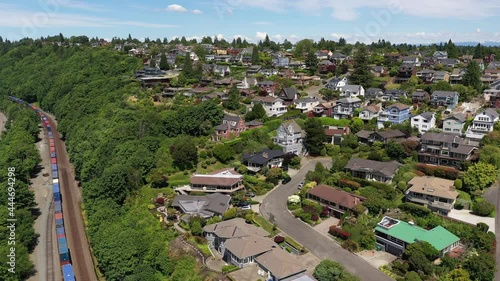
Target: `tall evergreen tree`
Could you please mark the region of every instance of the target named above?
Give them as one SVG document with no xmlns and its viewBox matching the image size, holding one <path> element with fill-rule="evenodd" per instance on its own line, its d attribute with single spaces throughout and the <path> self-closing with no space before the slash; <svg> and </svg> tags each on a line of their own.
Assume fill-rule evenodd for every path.
<svg viewBox="0 0 500 281">
<path fill-rule="evenodd" d="M 190 57 L 190 53 L 188 52 L 187 52 L 185 57 L 183 67 L 182 72 L 187 79 L 191 79 L 194 78 L 194 74 L 192 61 Z"/>
<path fill-rule="evenodd" d="M 166 53 L 162 53 L 161 55 L 160 62 L 159 66 L 161 70 L 169 70 L 170 68 L 169 63 L 168 65 L 168 60 L 165 54 Z"/>
<path fill-rule="evenodd" d="M 459 54 L 458 48 L 456 46 L 450 39 L 446 45 L 445 46 L 445 50 L 447 51 L 449 59 L 450 58 L 458 58 Z"/>
<path fill-rule="evenodd" d="M 228 100 L 224 101 L 223 106 L 228 109 L 233 110 L 238 109 L 240 105 L 239 101 L 240 97 L 240 94 L 235 84 L 234 83 L 229 92 Z"/>
<path fill-rule="evenodd" d="M 153 55 L 150 59 L 149 67 L 154 68 L 156 68 L 156 61 Z"/>
<path fill-rule="evenodd" d="M 354 69 L 349 79 L 351 84 L 361 85 L 366 88 L 370 87 L 373 80 L 373 75 L 370 70 L 368 52 L 366 46 L 361 45 L 358 49 L 354 56 Z"/>
<path fill-rule="evenodd" d="M 259 50 L 258 50 L 257 46 L 254 46 L 252 52 L 252 65 L 259 65 L 261 61 L 260 60 Z"/>
<path fill-rule="evenodd" d="M 479 66 L 475 61 L 471 61 L 467 67 L 466 72 L 463 77 L 463 84 L 466 86 L 471 86 L 481 94 L 482 90 L 483 85 L 481 80 L 481 76 L 482 72 Z"/>
<path fill-rule="evenodd" d="M 130 42 L 132 41 L 131 33 L 130 35 L 129 33 L 127 41 Z"/>
<path fill-rule="evenodd" d="M 169 38 L 165 37 L 164 36 L 163 41 L 162 43 L 166 45 L 168 44 L 168 39 Z"/>
<path fill-rule="evenodd" d="M 306 136 L 304 140 L 304 145 L 308 151 L 311 156 L 317 156 L 321 155 L 321 152 L 325 146 L 324 143 L 326 140 L 325 132 L 320 120 L 316 118 L 308 118 L 305 123 L 305 130 Z"/>
<path fill-rule="evenodd" d="M 306 59 L 305 63 L 307 67 L 308 67 L 311 74 L 313 74 L 316 72 L 318 63 L 318 60 L 314 52 L 310 51 L 307 56 Z"/>
<path fill-rule="evenodd" d="M 474 50 L 474 58 L 477 59 L 482 59 L 483 57 L 483 47 L 478 43 Z"/>
<path fill-rule="evenodd" d="M 3 39 L 0 35 L 0 43 L 3 43 Z"/>
</svg>

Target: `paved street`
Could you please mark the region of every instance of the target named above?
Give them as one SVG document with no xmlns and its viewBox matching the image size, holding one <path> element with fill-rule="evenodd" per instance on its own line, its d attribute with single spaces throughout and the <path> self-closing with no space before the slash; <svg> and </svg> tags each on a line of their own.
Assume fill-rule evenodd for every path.
<svg viewBox="0 0 500 281">
<path fill-rule="evenodd" d="M 485 192 L 484 196 L 487 200 L 496 205 L 495 230 L 496 229 L 497 230 L 496 237 L 496 245 L 500 245 L 500 217 L 499 219 L 500 213 L 500 180 L 499 180 L 491 187 Z M 500 247 L 498 246 L 496 248 L 496 255 L 495 255 L 497 266 L 497 272 L 496 272 L 494 281 L 500 281 L 500 268 L 498 268 L 498 265 L 500 261 Z"/>
<path fill-rule="evenodd" d="M 289 183 L 274 190 L 266 197 L 261 205 L 261 214 L 272 223 L 274 223 L 285 233 L 303 245 L 312 253 L 321 259 L 330 259 L 341 263 L 349 271 L 358 276 L 363 280 L 372 281 L 376 281 L 393 280 L 377 269 L 373 267 L 366 261 L 354 254 L 342 248 L 330 239 L 294 217 L 287 209 L 286 202 L 288 197 L 297 191 L 298 184 L 303 181 L 307 172 L 314 169 L 316 163 L 320 162 L 326 166 L 331 166 L 331 158 L 321 158 L 323 159 L 308 160 L 304 161 L 304 166 L 292 179 Z"/>
</svg>

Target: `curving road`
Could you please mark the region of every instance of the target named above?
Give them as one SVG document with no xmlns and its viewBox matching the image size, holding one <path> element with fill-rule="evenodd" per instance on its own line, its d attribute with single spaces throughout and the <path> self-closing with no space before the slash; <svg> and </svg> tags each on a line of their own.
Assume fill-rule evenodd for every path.
<svg viewBox="0 0 500 281">
<path fill-rule="evenodd" d="M 331 158 L 314 159 L 304 165 L 288 184 L 280 186 L 269 193 L 263 201 L 260 207 L 261 214 L 272 223 L 274 223 L 285 233 L 307 248 L 312 253 L 321 259 L 328 259 L 336 261 L 342 264 L 347 270 L 356 275 L 365 281 L 391 281 L 392 279 L 380 271 L 358 256 L 344 249 L 330 239 L 294 217 L 288 210 L 286 204 L 288 196 L 292 195 L 297 189 L 298 184 L 303 181 L 307 172 L 314 169 L 315 165 L 319 162 L 326 166 L 331 166 L 332 161 Z"/>
<path fill-rule="evenodd" d="M 59 134 L 57 130 L 57 125 L 49 114 L 45 113 L 53 131 L 56 150 L 59 173 L 59 181 L 61 190 L 64 221 L 64 225 L 69 246 L 71 259 L 73 266 L 76 280 L 89 281 L 97 281 L 92 256 L 86 234 L 80 206 L 81 206 L 81 197 L 80 190 L 77 185 L 73 173 L 73 168 L 66 150 L 65 143 L 59 138 Z"/>
</svg>

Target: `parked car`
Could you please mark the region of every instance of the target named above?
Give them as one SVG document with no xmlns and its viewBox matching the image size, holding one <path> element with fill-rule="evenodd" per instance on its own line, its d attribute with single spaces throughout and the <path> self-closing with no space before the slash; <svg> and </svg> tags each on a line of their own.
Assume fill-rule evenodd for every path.
<svg viewBox="0 0 500 281">
<path fill-rule="evenodd" d="M 244 210 L 250 210 L 251 209 L 251 205 L 250 204 L 248 205 L 242 206 L 241 209 Z"/>
<path fill-rule="evenodd" d="M 290 182 L 291 181 L 291 177 L 285 177 L 282 181 L 281 183 L 284 184 L 286 184 Z"/>
<path fill-rule="evenodd" d="M 302 183 L 299 183 L 298 188 L 299 190 L 302 189 L 302 188 L 304 184 L 304 182 L 300 182 Z"/>
<path fill-rule="evenodd" d="M 250 197 L 254 197 L 257 195 L 253 192 L 249 192 L 245 195 L 247 196 Z"/>
</svg>

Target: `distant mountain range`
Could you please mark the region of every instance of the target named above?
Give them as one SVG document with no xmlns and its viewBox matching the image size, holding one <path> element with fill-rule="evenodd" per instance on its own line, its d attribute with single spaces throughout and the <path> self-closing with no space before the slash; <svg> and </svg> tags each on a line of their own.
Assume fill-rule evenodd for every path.
<svg viewBox="0 0 500 281">
<path fill-rule="evenodd" d="M 475 46 L 479 43 L 483 46 L 494 47 L 500 46 L 500 42 L 496 41 L 487 41 L 483 42 L 460 42 L 455 43 L 455 45 L 460 46 Z"/>
</svg>

